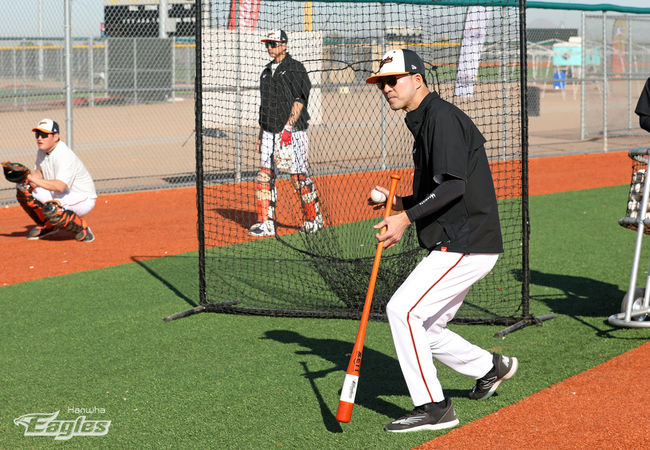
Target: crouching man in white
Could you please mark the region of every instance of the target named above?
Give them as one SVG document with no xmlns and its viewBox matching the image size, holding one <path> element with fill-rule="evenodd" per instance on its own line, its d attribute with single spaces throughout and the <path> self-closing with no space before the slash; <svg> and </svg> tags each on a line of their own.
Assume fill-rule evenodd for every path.
<svg viewBox="0 0 650 450">
<path fill-rule="evenodd" d="M 17 201 L 37 225 L 28 232 L 27 239 L 32 240 L 40 239 L 56 231 L 66 231 L 73 234 L 76 240 L 82 242 L 93 242 L 94 236 L 84 217 L 94 208 L 97 196 L 93 180 L 83 163 L 77 156 L 60 138 L 58 123 L 51 119 L 43 119 L 32 130 L 35 134 L 38 150 L 34 169 L 28 176 L 26 182 L 17 184 Z"/>
</svg>

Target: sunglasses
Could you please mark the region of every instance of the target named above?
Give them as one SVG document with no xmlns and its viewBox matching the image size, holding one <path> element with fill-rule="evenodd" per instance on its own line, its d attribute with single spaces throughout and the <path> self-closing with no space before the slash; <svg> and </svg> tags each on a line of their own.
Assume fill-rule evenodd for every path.
<svg viewBox="0 0 650 450">
<path fill-rule="evenodd" d="M 53 134 L 51 133 L 47 133 L 40 131 L 35 131 L 35 138 L 38 139 L 39 137 L 42 138 L 47 138 Z"/>
<path fill-rule="evenodd" d="M 275 48 L 280 44 L 279 42 L 271 41 L 269 42 L 265 42 L 265 45 L 267 49 L 270 48 Z"/>
<path fill-rule="evenodd" d="M 376 84 L 378 88 L 378 89 L 383 90 L 386 85 L 390 86 L 392 89 L 396 85 L 398 80 L 403 77 L 414 75 L 409 73 L 410 74 L 394 75 L 388 76 L 379 78 L 379 79 Z"/>
</svg>

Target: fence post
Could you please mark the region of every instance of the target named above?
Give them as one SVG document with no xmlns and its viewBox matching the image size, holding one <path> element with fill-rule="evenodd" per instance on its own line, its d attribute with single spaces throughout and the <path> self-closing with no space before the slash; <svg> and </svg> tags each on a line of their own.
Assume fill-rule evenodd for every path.
<svg viewBox="0 0 650 450">
<path fill-rule="evenodd" d="M 508 134 L 507 125 L 507 95 L 508 75 L 507 71 L 508 51 L 505 39 L 501 44 L 501 83 L 502 97 L 501 114 L 502 118 L 501 122 L 502 130 L 502 135 L 501 144 L 503 161 L 507 158 L 507 132 Z M 502 24 L 504 21 L 505 9 L 501 8 L 501 16 Z M 527 114 L 527 112 L 523 110 L 522 114 Z M 523 69 L 527 71 L 527 66 Z M 526 43 L 521 44 L 526 46 Z M 477 78 L 477 84 L 478 82 L 478 76 Z"/>
<path fill-rule="evenodd" d="M 133 99 L 133 103 L 136 104 L 138 103 L 138 90 L 137 57 L 138 57 L 137 52 L 137 38 L 133 37 L 133 66 L 134 81 L 133 86 L 134 92 Z"/>
<path fill-rule="evenodd" d="M 627 110 L 628 114 L 628 130 L 632 130 L 632 115 L 634 107 L 632 97 L 632 69 L 631 65 L 632 57 L 632 42 L 631 23 L 629 19 L 629 15 L 625 16 L 626 21 L 626 25 L 628 41 L 626 56 L 627 56 L 627 60 L 626 69 L 628 81 L 628 106 Z"/>
<path fill-rule="evenodd" d="M 234 176 L 235 178 L 235 182 L 241 182 L 242 162 L 242 107 L 243 101 L 238 101 L 236 108 L 236 121 L 237 125 L 236 136 L 236 141 L 235 145 L 236 149 L 235 172 Z M 237 30 L 237 45 L 236 62 L 237 60 L 239 74 L 236 80 L 236 91 L 238 100 L 242 100 L 241 72 L 242 68 L 241 53 L 241 29 L 238 23 Z M 197 133 L 201 131 L 198 129 Z M 275 143 L 274 146 L 275 151 Z"/>
<path fill-rule="evenodd" d="M 38 77 L 39 81 L 43 81 L 44 77 L 43 75 L 44 71 L 43 38 L 43 7 L 42 0 L 39 0 L 38 7 L 38 18 L 39 40 L 38 47 L 39 45 L 38 60 Z"/>
<path fill-rule="evenodd" d="M 171 48 L 172 46 L 171 53 L 172 53 L 171 58 L 172 58 L 171 65 L 171 72 L 172 70 L 171 79 L 171 101 L 175 103 L 176 80 L 176 38 L 175 36 L 171 38 Z"/>
<path fill-rule="evenodd" d="M 88 102 L 90 107 L 94 107 L 94 54 L 93 56 L 94 50 L 94 42 L 92 37 L 89 37 L 88 42 L 88 59 L 89 75 L 88 73 L 89 79 L 89 88 L 90 90 L 88 96 Z"/>
<path fill-rule="evenodd" d="M 66 99 L 65 103 L 66 129 L 66 142 L 70 148 L 74 148 L 73 109 L 72 65 L 71 67 L 72 51 L 71 28 L 71 13 L 70 0 L 65 0 L 64 5 L 65 15 L 64 13 L 65 45 L 64 53 L 65 57 L 65 93 Z"/>
<path fill-rule="evenodd" d="M 159 8 L 158 14 L 159 26 L 159 31 L 158 36 L 161 40 L 167 38 L 167 30 L 168 8 L 168 4 L 167 0 L 158 0 Z"/>
<path fill-rule="evenodd" d="M 27 90 L 26 75 L 26 43 L 24 39 L 22 41 L 21 64 L 22 71 L 23 93 L 23 111 L 27 111 L 27 107 L 26 94 Z"/>
<path fill-rule="evenodd" d="M 602 21 L 603 43 L 602 49 L 603 49 L 603 122 L 603 151 L 607 153 L 608 149 L 607 120 L 607 107 L 608 81 L 607 60 L 608 62 L 607 53 L 607 32 L 606 28 L 607 16 L 607 12 L 603 10 Z"/>
<path fill-rule="evenodd" d="M 15 46 L 14 46 L 12 50 L 12 54 L 13 74 L 13 92 L 14 94 L 13 99 L 14 107 L 17 107 L 17 97 L 18 99 L 17 92 L 17 50 Z"/>
<path fill-rule="evenodd" d="M 586 15 L 584 11 L 581 14 L 581 91 L 580 114 L 580 139 L 581 141 L 585 139 L 585 110 L 586 80 L 587 73 L 586 68 L 586 50 L 587 45 L 586 38 Z"/>
<path fill-rule="evenodd" d="M 386 102 L 382 98 L 381 105 L 381 169 L 386 171 L 387 165 L 387 126 L 386 122 L 387 118 Z M 385 40 L 386 23 L 385 22 L 385 3 L 381 2 L 381 8 L 382 28 L 380 33 L 381 45 L 381 53 L 378 57 L 382 58 L 386 51 Z M 425 78 L 426 76 L 426 66 L 425 68 Z M 372 55 L 372 48 L 371 53 Z"/>
<path fill-rule="evenodd" d="M 192 86 L 193 84 L 191 75 L 191 71 L 193 66 L 191 63 L 191 58 L 192 52 L 191 45 L 190 41 L 186 41 L 186 47 L 185 45 L 186 51 L 186 86 Z"/>
<path fill-rule="evenodd" d="M 109 66 L 108 62 L 109 40 L 108 38 L 104 37 L 104 72 L 103 70 L 104 76 L 104 82 L 105 96 L 111 98 L 113 94 L 108 90 L 109 76 L 109 69 L 108 71 Z"/>
</svg>

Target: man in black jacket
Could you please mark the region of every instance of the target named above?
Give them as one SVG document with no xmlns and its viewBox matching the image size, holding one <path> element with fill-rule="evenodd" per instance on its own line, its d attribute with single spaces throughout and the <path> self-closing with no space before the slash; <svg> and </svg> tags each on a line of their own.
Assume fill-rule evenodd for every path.
<svg viewBox="0 0 650 450">
<path fill-rule="evenodd" d="M 460 307 L 471 286 L 490 272 L 503 249 L 495 190 L 484 146 L 485 139 L 470 118 L 458 108 L 442 99 L 436 92 L 430 92 L 426 83 L 424 63 L 415 52 L 408 50 L 391 50 L 384 55 L 378 74 L 368 78 L 367 82 L 379 87 L 392 110 L 404 110 L 406 124 L 415 139 L 412 152 L 415 165 L 412 195 L 394 198 L 393 209 L 399 213 L 386 218 L 376 225 L 376 230 L 386 226 L 386 231 L 376 235 L 387 249 L 395 245 L 401 238 L 407 226 L 414 222 L 420 245 L 430 251 L 396 291 L 387 305 L 386 311 L 398 358 L 415 409 L 404 416 L 386 425 L 386 431 L 401 432 L 450 428 L 459 423 L 450 399 L 446 397 L 437 376 L 434 359 L 456 371 L 476 380 L 476 385 L 469 393 L 470 398 L 478 400 L 489 398 L 501 382 L 513 376 L 518 366 L 518 359 L 490 353 L 466 340 L 446 327 Z M 384 187 L 377 187 L 387 196 L 388 192 Z"/>
<path fill-rule="evenodd" d="M 261 168 L 256 178 L 256 201 L 257 223 L 251 226 L 249 232 L 251 236 L 263 237 L 275 235 L 274 213 L 277 193 L 275 182 L 278 170 L 289 171 L 294 187 L 300 198 L 304 214 L 304 221 L 299 232 L 314 233 L 324 226 L 316 189 L 308 173 L 308 148 L 309 144 L 307 132 L 309 117 L 307 109 L 311 84 L 303 64 L 291 57 L 287 51 L 288 35 L 282 30 L 273 30 L 262 40 L 272 61 L 265 66 L 260 78 L 260 88 L 261 100 L 259 114 L 260 133 L 257 144 L 257 148 L 261 155 Z"/>
</svg>

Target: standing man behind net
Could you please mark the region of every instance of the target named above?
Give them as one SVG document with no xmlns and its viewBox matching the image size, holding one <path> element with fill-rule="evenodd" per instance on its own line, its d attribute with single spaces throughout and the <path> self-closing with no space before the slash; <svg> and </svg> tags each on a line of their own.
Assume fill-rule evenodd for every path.
<svg viewBox="0 0 650 450">
<path fill-rule="evenodd" d="M 416 267 L 396 291 L 387 305 L 386 310 L 399 362 L 415 409 L 404 416 L 387 424 L 385 430 L 393 432 L 404 432 L 450 428 L 459 423 L 450 399 L 445 396 L 437 375 L 434 359 L 456 371 L 476 380 L 476 386 L 469 393 L 469 398 L 478 400 L 490 397 L 501 382 L 513 376 L 518 368 L 518 359 L 489 353 L 446 328 L 447 324 L 456 314 L 471 286 L 489 273 L 503 250 L 496 196 L 484 146 L 485 139 L 470 118 L 458 108 L 442 99 L 435 91 L 430 92 L 426 84 L 424 63 L 415 52 L 408 50 L 391 50 L 384 55 L 378 74 L 368 78 L 367 83 L 376 84 L 393 110 L 404 110 L 406 125 L 414 136 L 413 157 L 415 167 L 412 196 L 395 197 L 393 210 L 402 212 L 385 218 L 375 228 L 387 227 L 386 232 L 377 236 L 387 249 L 397 244 L 409 224 L 415 222 L 420 245 L 431 252 Z M 388 189 L 378 187 L 387 195 Z"/>
<path fill-rule="evenodd" d="M 17 184 L 17 200 L 28 215 L 35 221 L 37 226 L 29 231 L 27 239 L 32 240 L 40 239 L 56 231 L 61 230 L 72 233 L 77 241 L 92 242 L 95 238 L 84 217 L 94 208 L 97 196 L 93 180 L 83 163 L 69 147 L 60 139 L 58 123 L 52 119 L 44 118 L 32 130 L 35 134 L 38 151 L 34 171 L 29 174 L 25 182 Z"/>
<path fill-rule="evenodd" d="M 250 227 L 249 234 L 258 237 L 275 236 L 274 213 L 277 196 L 275 183 L 278 170 L 289 171 L 293 185 L 300 198 L 305 218 L 299 232 L 314 233 L 324 226 L 316 189 L 308 174 L 308 138 L 307 131 L 309 116 L 307 109 L 311 84 L 303 64 L 291 57 L 287 51 L 288 35 L 282 30 L 273 30 L 262 40 L 272 60 L 266 66 L 262 72 L 260 80 L 261 101 L 259 113 L 260 132 L 257 147 L 261 155 L 261 168 L 256 177 L 256 209 L 258 222 Z"/>
</svg>

